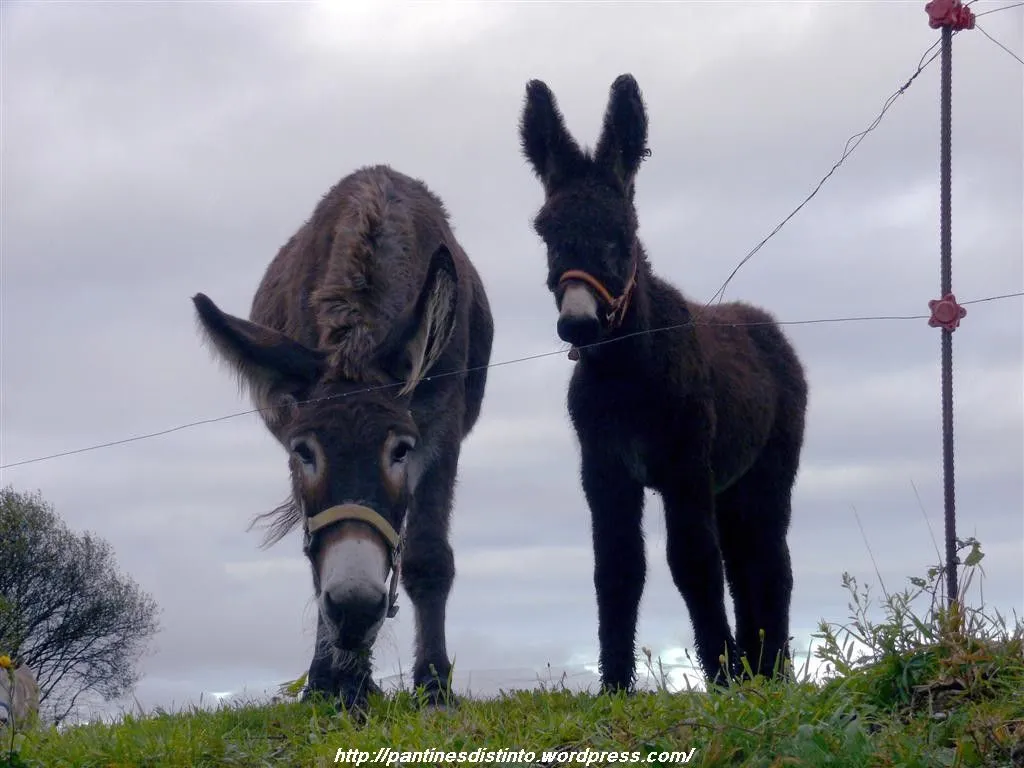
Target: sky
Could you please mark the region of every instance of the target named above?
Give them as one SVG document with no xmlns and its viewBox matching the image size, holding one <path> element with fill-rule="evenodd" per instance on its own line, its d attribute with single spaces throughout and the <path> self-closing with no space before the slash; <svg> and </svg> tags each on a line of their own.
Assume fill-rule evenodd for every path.
<svg viewBox="0 0 1024 768">
<path fill-rule="evenodd" d="M 940 34 L 929 27 L 922 2 L 368 4 L 9 2 L 2 5 L 2 229 L 0 277 L 0 464 L 4 465 L 248 410 L 251 406 L 200 340 L 190 296 L 204 291 L 224 310 L 244 317 L 266 266 L 334 182 L 361 166 L 382 162 L 425 181 L 447 204 L 457 236 L 483 277 L 496 322 L 492 363 L 561 350 L 542 243 L 529 225 L 544 195 L 519 149 L 518 122 L 527 80 L 540 77 L 553 89 L 573 136 L 593 146 L 614 77 L 631 71 L 644 91 L 652 153 L 636 179 L 640 235 L 656 271 L 696 301 L 708 301 L 740 260 L 804 199 L 840 156 L 848 137 L 866 129 Z M 73 530 L 94 532 L 114 545 L 119 566 L 157 599 L 161 629 L 143 659 L 135 698 L 103 706 L 173 707 L 226 695 L 257 695 L 306 671 L 316 630 L 311 578 L 297 531 L 265 552 L 247 523 L 289 494 L 286 455 L 252 413 L 147 439 L 0 470 L 0 485 L 42 493 Z M 564 405 L 572 362 L 557 354 L 491 370 L 481 420 L 463 448 L 452 530 L 457 572 L 446 629 L 459 688 L 479 695 L 561 679 L 581 688 L 596 684 L 597 632 L 588 511 L 578 480 L 578 448 Z M 942 538 L 939 331 L 918 319 L 785 326 L 808 372 L 811 402 L 789 540 L 794 568 L 791 634 L 804 652 L 821 619 L 839 623 L 848 617 L 843 571 L 875 588 L 899 589 L 938 561 Z M 930 64 L 812 200 L 737 273 L 724 296 L 761 305 L 783 320 L 926 314 L 939 289 L 939 60 Z M 975 303 L 954 336 L 957 532 L 980 539 L 985 552 L 984 598 L 1005 613 L 1024 611 L 1024 298 Z M 953 151 L 953 286 L 959 300 L 1024 291 L 1024 67 L 976 29 L 954 38 Z M 693 640 L 687 610 L 666 569 L 661 501 L 649 494 L 645 523 L 649 570 L 637 638 L 668 663 L 680 662 Z M 412 667 L 413 611 L 403 591 L 400 611 L 377 639 L 376 673 L 392 684 Z M 979 26 L 1020 56 L 1024 50 L 1024 7 L 979 17 Z M 1010 4 L 979 0 L 978 13 Z"/>
</svg>

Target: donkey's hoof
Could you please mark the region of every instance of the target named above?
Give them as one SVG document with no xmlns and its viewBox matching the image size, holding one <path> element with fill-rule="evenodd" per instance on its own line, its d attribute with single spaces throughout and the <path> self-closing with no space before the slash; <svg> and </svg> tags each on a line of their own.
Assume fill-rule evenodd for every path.
<svg viewBox="0 0 1024 768">
<path fill-rule="evenodd" d="M 733 685 L 742 681 L 745 676 L 743 670 L 739 669 L 730 669 L 727 675 L 725 671 L 720 671 L 713 677 L 705 677 L 705 686 L 708 693 L 727 693 Z"/>
<path fill-rule="evenodd" d="M 353 719 L 364 721 L 370 710 L 369 699 L 371 693 L 381 693 L 381 689 L 368 676 L 358 680 L 346 680 L 341 683 L 338 693 L 339 704 Z"/>
<path fill-rule="evenodd" d="M 622 695 L 628 698 L 633 697 L 636 693 L 634 685 L 630 684 L 626 685 L 618 683 L 602 683 L 599 694 L 611 696 Z"/>
<path fill-rule="evenodd" d="M 451 691 L 447 685 L 443 686 L 433 681 L 429 682 L 418 686 L 418 690 L 421 694 L 422 698 L 420 700 L 424 708 L 443 711 L 450 711 L 458 708 L 460 702 L 455 693 Z"/>
<path fill-rule="evenodd" d="M 338 702 L 339 706 L 348 716 L 351 720 L 357 724 L 362 724 L 366 722 L 369 712 L 369 703 L 367 695 L 354 692 L 343 692 L 339 695 Z"/>
<path fill-rule="evenodd" d="M 432 711 L 447 712 L 453 712 L 458 710 L 460 703 L 460 699 L 453 694 L 450 694 L 446 697 L 429 697 L 424 704 L 424 709 Z"/>
<path fill-rule="evenodd" d="M 299 698 L 299 702 L 306 703 L 312 702 L 317 703 L 334 703 L 334 693 L 326 689 L 306 686 L 302 691 Z"/>
</svg>

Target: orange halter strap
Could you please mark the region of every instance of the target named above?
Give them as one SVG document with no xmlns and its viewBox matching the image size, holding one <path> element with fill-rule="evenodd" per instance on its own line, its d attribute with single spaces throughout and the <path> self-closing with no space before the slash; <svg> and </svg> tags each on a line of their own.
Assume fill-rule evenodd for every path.
<svg viewBox="0 0 1024 768">
<path fill-rule="evenodd" d="M 630 304 L 633 293 L 637 283 L 638 261 L 634 258 L 632 271 L 621 295 L 614 297 L 602 282 L 586 271 L 577 269 L 569 269 L 560 276 L 558 283 L 559 287 L 572 280 L 578 280 L 585 283 L 596 291 L 609 308 L 606 318 L 609 329 L 614 330 L 621 326 Z M 579 353 L 577 348 L 573 347 L 569 353 L 569 358 L 573 360 L 579 360 Z"/>
</svg>

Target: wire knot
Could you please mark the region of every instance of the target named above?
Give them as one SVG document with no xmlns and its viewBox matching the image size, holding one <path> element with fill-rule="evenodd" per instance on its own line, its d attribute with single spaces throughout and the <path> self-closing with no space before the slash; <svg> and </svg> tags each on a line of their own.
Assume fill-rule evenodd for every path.
<svg viewBox="0 0 1024 768">
<path fill-rule="evenodd" d="M 959 327 L 960 321 L 967 313 L 966 308 L 957 303 L 954 294 L 950 293 L 940 299 L 928 301 L 931 314 L 928 324 L 932 327 L 940 327 L 951 332 Z"/>
<path fill-rule="evenodd" d="M 925 5 L 925 9 L 929 16 L 929 26 L 934 29 L 949 27 L 956 31 L 975 28 L 975 14 L 967 7 L 962 5 L 961 0 L 932 0 Z"/>
</svg>

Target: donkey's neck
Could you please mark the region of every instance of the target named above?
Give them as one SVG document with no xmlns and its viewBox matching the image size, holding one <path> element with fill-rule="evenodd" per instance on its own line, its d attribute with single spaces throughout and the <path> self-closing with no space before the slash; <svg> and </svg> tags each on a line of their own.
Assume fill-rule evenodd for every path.
<svg viewBox="0 0 1024 768">
<path fill-rule="evenodd" d="M 634 256 L 637 260 L 637 279 L 628 308 L 619 327 L 605 336 L 600 344 L 581 350 L 581 359 L 589 367 L 598 370 L 618 369 L 625 372 L 653 372 L 657 362 L 655 351 L 658 343 L 659 329 L 667 325 L 660 309 L 663 302 L 659 299 L 666 286 L 652 272 L 642 245 L 637 242 L 634 246 Z"/>
</svg>

